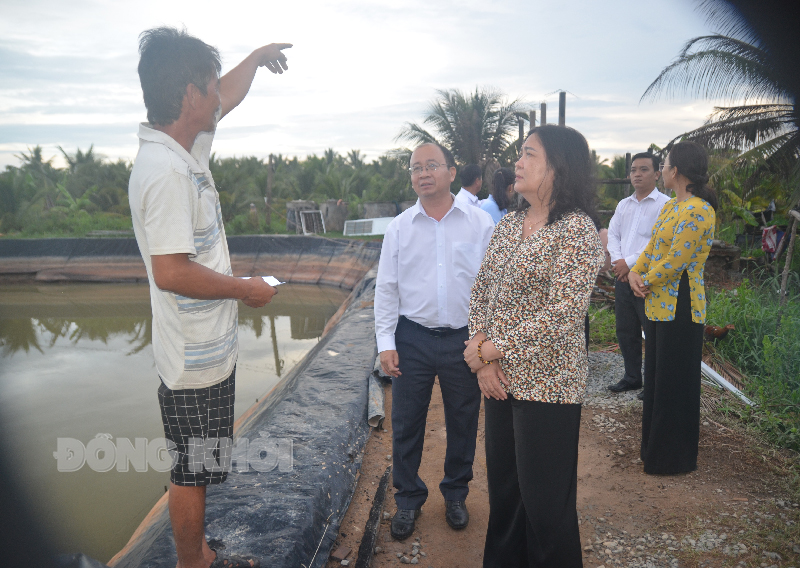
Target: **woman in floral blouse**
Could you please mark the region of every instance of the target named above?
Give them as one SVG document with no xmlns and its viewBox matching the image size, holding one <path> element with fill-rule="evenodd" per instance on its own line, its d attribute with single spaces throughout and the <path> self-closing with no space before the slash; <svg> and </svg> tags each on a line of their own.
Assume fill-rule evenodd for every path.
<svg viewBox="0 0 800 568">
<path fill-rule="evenodd" d="M 714 238 L 716 198 L 713 191 L 706 186 L 708 157 L 704 148 L 693 142 L 679 142 L 672 147 L 662 167 L 664 185 L 677 196 L 665 204 L 653 228 L 651 239 L 629 274 L 629 283 L 636 296 L 645 298 L 646 326 L 641 456 L 646 474 L 673 474 L 694 471 L 697 466 L 699 434 L 702 343 L 706 309 L 706 297 L 704 291 L 704 266 Z"/>
<path fill-rule="evenodd" d="M 588 374 L 588 359 L 583 329 L 592 287 L 605 255 L 594 223 L 595 195 L 588 144 L 580 133 L 568 127 L 545 125 L 530 131 L 515 168 L 515 189 L 531 205 L 503 217 L 496 227 L 472 289 L 469 320 L 470 336 L 464 358 L 476 374 L 485 398 L 485 437 L 490 509 L 484 556 L 485 567 L 549 566 L 563 568 L 583 566 L 576 507 L 577 465 L 581 403 Z"/>
</svg>

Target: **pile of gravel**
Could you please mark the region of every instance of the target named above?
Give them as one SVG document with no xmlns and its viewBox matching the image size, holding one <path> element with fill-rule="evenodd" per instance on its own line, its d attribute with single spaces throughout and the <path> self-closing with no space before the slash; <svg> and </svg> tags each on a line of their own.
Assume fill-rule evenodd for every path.
<svg viewBox="0 0 800 568">
<path fill-rule="evenodd" d="M 589 373 L 584 404 L 588 406 L 598 406 L 602 408 L 608 408 L 642 403 L 635 397 L 641 391 L 637 390 L 616 394 L 609 391 L 608 386 L 615 384 L 624 377 L 624 361 L 622 355 L 617 353 L 597 352 L 589 352 Z"/>
</svg>

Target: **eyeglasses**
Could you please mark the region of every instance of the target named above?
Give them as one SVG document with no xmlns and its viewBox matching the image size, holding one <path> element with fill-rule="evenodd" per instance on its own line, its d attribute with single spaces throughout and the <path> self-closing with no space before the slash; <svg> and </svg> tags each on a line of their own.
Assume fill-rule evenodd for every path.
<svg viewBox="0 0 800 568">
<path fill-rule="evenodd" d="M 422 174 L 423 170 L 427 172 L 434 172 L 443 167 L 447 168 L 446 164 L 439 164 L 435 162 L 430 162 L 424 166 L 415 166 L 408 169 L 409 173 L 413 176 L 417 176 Z"/>
<path fill-rule="evenodd" d="M 659 166 L 659 171 L 663 172 L 664 168 L 667 167 L 672 167 L 670 164 L 662 163 Z"/>
</svg>

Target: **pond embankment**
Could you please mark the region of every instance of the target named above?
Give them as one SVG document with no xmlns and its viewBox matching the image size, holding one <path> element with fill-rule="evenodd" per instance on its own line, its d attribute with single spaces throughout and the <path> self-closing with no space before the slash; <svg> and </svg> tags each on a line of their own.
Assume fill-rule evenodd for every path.
<svg viewBox="0 0 800 568">
<path fill-rule="evenodd" d="M 228 238 L 234 276 L 273 275 L 285 282 L 324 285 L 352 289 L 352 293 L 329 323 L 317 346 L 269 392 L 236 421 L 233 457 L 235 461 L 225 484 L 209 486 L 206 506 L 207 536 L 230 552 L 254 555 L 266 566 L 324 566 L 351 499 L 369 431 L 366 416 L 369 377 L 376 355 L 373 309 L 375 268 L 380 252 L 380 243 L 309 237 L 258 236 Z M 44 282 L 135 282 L 147 280 L 144 267 L 134 239 L 44 239 L 40 240 L 0 241 L 0 281 L 30 280 Z M 155 505 L 123 549 L 108 562 L 113 567 L 173 567 L 177 560 L 169 521 L 166 494 Z"/>
<path fill-rule="evenodd" d="M 303 284 L 313 284 L 353 289 L 367 271 L 376 263 L 380 253 L 380 243 L 307 236 L 275 235 L 235 236 L 228 238 L 233 274 L 239 276 L 273 275 L 282 281 Z M 33 280 L 43 282 L 146 282 L 147 276 L 136 241 L 132 238 L 55 238 L 51 239 L 14 239 L 0 240 L 0 280 Z"/>
</svg>

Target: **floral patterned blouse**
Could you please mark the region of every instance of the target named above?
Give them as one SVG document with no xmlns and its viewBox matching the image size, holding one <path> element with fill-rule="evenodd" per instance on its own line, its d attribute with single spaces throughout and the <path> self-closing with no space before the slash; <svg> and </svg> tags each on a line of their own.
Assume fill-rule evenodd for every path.
<svg viewBox="0 0 800 568">
<path fill-rule="evenodd" d="M 715 229 L 715 211 L 709 203 L 699 197 L 693 196 L 678 203 L 674 197 L 665 204 L 653 228 L 651 239 L 631 270 L 641 275 L 645 285 L 649 286 L 651 293 L 645 298 L 645 313 L 651 321 L 674 321 L 680 280 L 684 269 L 688 272 L 690 286 L 692 321 L 696 323 L 705 323 L 706 311 L 706 298 L 704 292 L 704 266 L 710 251 Z"/>
<path fill-rule="evenodd" d="M 499 362 L 511 385 L 504 389 L 517 399 L 556 403 L 581 403 L 588 375 L 588 361 L 584 330 L 584 321 L 597 272 L 604 262 L 604 252 L 595 225 L 588 216 L 580 212 L 569 213 L 554 223 L 546 226 L 522 240 L 524 210 L 505 215 L 496 227 L 472 289 L 469 316 L 469 337 L 482 330 L 503 355 Z"/>
</svg>

